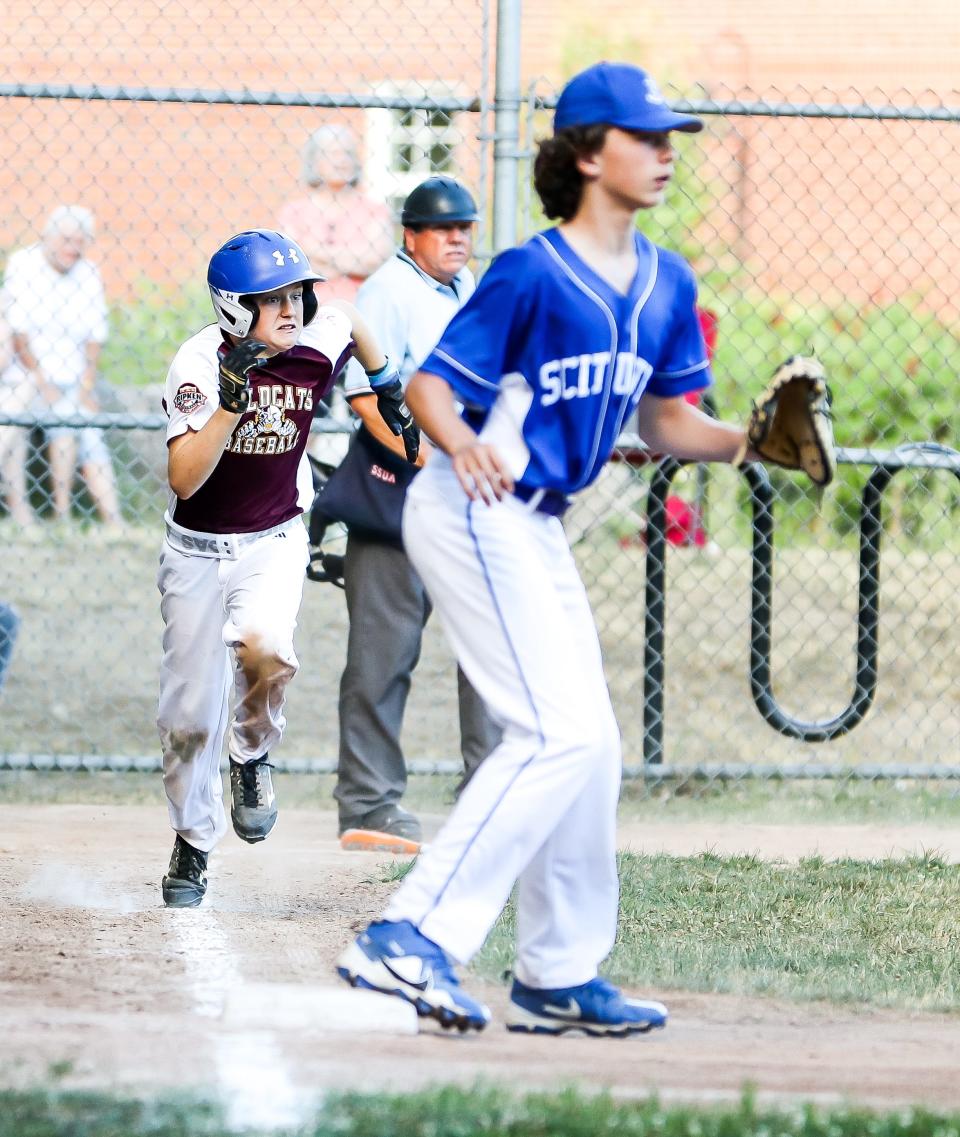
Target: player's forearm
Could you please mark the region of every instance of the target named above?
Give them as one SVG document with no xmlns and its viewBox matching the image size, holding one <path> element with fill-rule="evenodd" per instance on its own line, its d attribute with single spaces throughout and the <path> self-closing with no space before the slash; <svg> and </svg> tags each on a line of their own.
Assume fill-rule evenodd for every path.
<svg viewBox="0 0 960 1137">
<path fill-rule="evenodd" d="M 711 418 L 681 397 L 666 399 L 648 395 L 641 400 L 638 418 L 639 433 L 647 447 L 656 454 L 668 454 L 684 460 L 732 462 L 740 450 L 744 439 L 744 428 Z"/>
<path fill-rule="evenodd" d="M 369 394 L 356 396 L 349 400 L 350 408 L 361 420 L 366 429 L 383 445 L 401 457 L 405 457 L 405 449 L 402 437 L 394 435 L 384 421 L 378 409 L 376 395 Z M 421 452 L 418 456 L 415 465 L 422 466 L 426 459 L 426 448 L 421 440 Z"/>
<path fill-rule="evenodd" d="M 13 338 L 13 343 L 14 351 L 24 369 L 29 372 L 35 372 L 39 370 L 39 362 L 37 358 L 34 354 L 30 345 L 29 339 L 24 333 L 14 333 Z"/>
<path fill-rule="evenodd" d="M 240 417 L 219 407 L 200 431 L 191 431 L 173 440 L 168 447 L 168 480 L 171 488 L 178 498 L 185 500 L 189 498 L 203 485 L 213 472 L 231 438 Z"/>
<path fill-rule="evenodd" d="M 462 419 L 458 411 L 451 388 L 442 378 L 431 373 L 420 371 L 410 380 L 405 393 L 406 402 L 418 425 L 433 443 L 449 455 L 454 455 L 465 446 L 469 446 L 477 441 L 477 435 Z"/>
<path fill-rule="evenodd" d="M 13 359 L 13 338 L 5 319 L 0 313 L 0 371 L 5 370 L 8 365 Z"/>
</svg>

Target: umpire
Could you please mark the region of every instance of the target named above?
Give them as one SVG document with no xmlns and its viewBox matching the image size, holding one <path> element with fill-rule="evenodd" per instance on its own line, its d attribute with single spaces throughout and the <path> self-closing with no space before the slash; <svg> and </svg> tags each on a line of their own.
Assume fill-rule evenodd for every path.
<svg viewBox="0 0 960 1137">
<path fill-rule="evenodd" d="M 338 777 L 334 795 L 338 803 L 340 841 L 344 849 L 375 849 L 408 854 L 418 852 L 422 836 L 420 821 L 399 805 L 408 777 L 399 739 L 412 676 L 420 655 L 423 629 L 432 609 L 422 583 L 399 544 L 349 530 L 344 569 L 349 621 L 347 658 L 338 693 L 340 735 Z M 450 177 L 431 177 L 411 191 L 402 206 L 403 246 L 361 285 L 356 304 L 406 384 L 438 341 L 448 322 L 474 291 L 475 281 L 467 262 L 472 252 L 476 205 L 466 187 Z M 466 780 L 499 741 L 500 734 L 478 696 L 457 668 L 461 745 Z M 363 369 L 350 365 L 344 389 L 351 406 L 374 436 L 402 456 L 404 444 L 385 429 Z M 429 447 L 424 443 L 417 464 L 421 464 Z"/>
</svg>

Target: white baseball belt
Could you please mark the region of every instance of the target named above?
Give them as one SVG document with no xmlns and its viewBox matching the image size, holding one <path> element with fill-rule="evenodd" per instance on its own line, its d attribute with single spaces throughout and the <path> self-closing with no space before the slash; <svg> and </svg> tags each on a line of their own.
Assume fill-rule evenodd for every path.
<svg viewBox="0 0 960 1137">
<path fill-rule="evenodd" d="M 189 555 L 221 559 L 236 560 L 243 550 L 261 540 L 291 530 L 295 525 L 302 524 L 300 514 L 268 530 L 245 533 L 208 533 L 186 529 L 173 522 L 169 515 L 165 515 L 166 540 L 174 549 Z"/>
</svg>

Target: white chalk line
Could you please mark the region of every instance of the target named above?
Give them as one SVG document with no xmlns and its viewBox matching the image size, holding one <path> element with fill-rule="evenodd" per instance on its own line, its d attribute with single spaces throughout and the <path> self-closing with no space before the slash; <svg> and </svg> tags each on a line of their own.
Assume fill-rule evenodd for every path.
<svg viewBox="0 0 960 1137">
<path fill-rule="evenodd" d="M 227 1122 L 232 1128 L 263 1131 L 299 1126 L 306 1119 L 316 1099 L 294 1085 L 273 1033 L 261 1031 L 223 1031 L 210 1032 L 219 1091 L 224 1101 Z M 171 923 L 174 935 L 187 958 L 185 973 L 197 1016 L 220 1020 L 230 991 L 241 990 L 244 980 L 238 959 L 230 948 L 227 936 L 210 909 L 171 911 Z"/>
</svg>

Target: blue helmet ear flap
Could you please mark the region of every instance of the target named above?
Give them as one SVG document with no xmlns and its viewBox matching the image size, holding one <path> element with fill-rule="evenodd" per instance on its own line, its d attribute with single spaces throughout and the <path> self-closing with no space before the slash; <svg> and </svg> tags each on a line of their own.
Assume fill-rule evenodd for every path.
<svg viewBox="0 0 960 1137">
<path fill-rule="evenodd" d="M 313 280 L 303 281 L 303 322 L 305 327 L 310 324 L 316 315 L 319 307 L 319 302 L 315 293 Z"/>
</svg>

